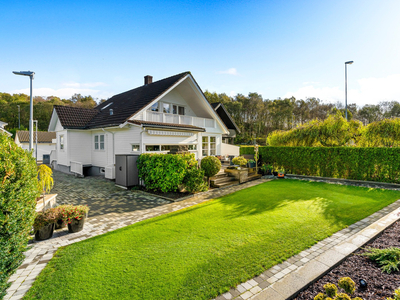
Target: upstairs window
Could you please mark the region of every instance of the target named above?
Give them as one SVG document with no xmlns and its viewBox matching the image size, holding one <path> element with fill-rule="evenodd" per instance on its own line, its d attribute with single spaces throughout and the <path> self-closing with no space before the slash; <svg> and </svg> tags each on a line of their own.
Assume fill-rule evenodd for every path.
<svg viewBox="0 0 400 300">
<path fill-rule="evenodd" d="M 155 103 L 151 106 L 149 110 L 152 111 L 158 112 L 159 110 L 159 106 L 158 102 L 156 103 Z"/>
</svg>

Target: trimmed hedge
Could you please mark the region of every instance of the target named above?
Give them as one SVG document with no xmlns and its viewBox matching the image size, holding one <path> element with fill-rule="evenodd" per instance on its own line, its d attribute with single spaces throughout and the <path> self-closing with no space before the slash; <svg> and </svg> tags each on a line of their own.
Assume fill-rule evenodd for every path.
<svg viewBox="0 0 400 300">
<path fill-rule="evenodd" d="M 203 183 L 204 173 L 202 170 L 198 170 L 197 162 L 195 158 L 194 154 L 141 154 L 137 161 L 138 173 L 139 177 L 143 180 L 146 188 L 150 190 L 164 192 L 177 191 L 181 184 L 185 185 L 187 190 L 192 193 L 207 190 L 204 181 Z"/>
<path fill-rule="evenodd" d="M 3 298 L 9 285 L 7 282 L 9 278 L 21 264 L 25 257 L 23 253 L 26 249 L 29 236 L 35 217 L 36 199 L 39 195 L 37 175 L 37 169 L 35 160 L 30 153 L 17 146 L 15 143 L 4 134 L 0 133 L 0 299 Z"/>
<path fill-rule="evenodd" d="M 352 147 L 259 147 L 260 159 L 263 163 L 273 164 L 275 169 L 280 168 L 284 168 L 287 173 L 291 174 L 315 176 L 338 178 L 395 183 L 400 183 L 400 148 L 374 148 L 370 147 L 366 148 Z M 241 147 L 240 154 L 254 154 L 254 147 Z"/>
</svg>

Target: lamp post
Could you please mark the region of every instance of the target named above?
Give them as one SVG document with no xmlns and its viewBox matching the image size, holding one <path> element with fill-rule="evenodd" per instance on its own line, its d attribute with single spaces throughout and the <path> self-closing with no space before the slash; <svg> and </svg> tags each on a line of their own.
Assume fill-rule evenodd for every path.
<svg viewBox="0 0 400 300">
<path fill-rule="evenodd" d="M 14 71 L 12 72 L 17 75 L 28 76 L 30 77 L 30 110 L 29 129 L 29 150 L 31 151 L 33 148 L 33 108 L 32 89 L 32 81 L 35 73 L 31 71 L 22 71 L 18 72 Z"/>
<path fill-rule="evenodd" d="M 353 64 L 353 61 L 349 61 L 345 62 L 345 113 L 346 121 L 348 121 L 347 112 L 347 65 L 352 64 Z"/>
</svg>

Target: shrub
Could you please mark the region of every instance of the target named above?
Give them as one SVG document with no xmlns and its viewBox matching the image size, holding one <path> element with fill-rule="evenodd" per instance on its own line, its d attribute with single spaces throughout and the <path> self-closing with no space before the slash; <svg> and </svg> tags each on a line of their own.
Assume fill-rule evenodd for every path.
<svg viewBox="0 0 400 300">
<path fill-rule="evenodd" d="M 365 256 L 372 260 L 377 262 L 380 266 L 382 271 L 387 273 L 389 274 L 393 271 L 399 271 L 400 261 L 400 248 L 391 247 L 389 248 L 383 249 L 369 248 L 368 251 L 362 254 L 361 255 Z"/>
<path fill-rule="evenodd" d="M 400 289 L 398 289 L 394 291 L 393 296 L 395 298 L 387 298 L 387 300 L 400 300 Z"/>
<path fill-rule="evenodd" d="M 326 299 L 326 295 L 322 294 L 324 293 L 321 293 L 317 294 L 314 298 L 314 300 L 325 300 Z"/>
<path fill-rule="evenodd" d="M 335 297 L 337 294 L 338 289 L 337 288 L 335 284 L 328 283 L 323 286 L 323 289 L 324 287 L 326 293 L 328 297 Z"/>
<path fill-rule="evenodd" d="M 4 296 L 9 285 L 7 281 L 23 261 L 25 257 L 23 253 L 26 249 L 29 236 L 35 217 L 36 198 L 40 195 L 37 186 L 37 170 L 35 160 L 30 153 L 17 146 L 15 143 L 4 134 L 0 133 L 0 299 Z"/>
<path fill-rule="evenodd" d="M 348 294 L 342 293 L 340 293 L 333 299 L 338 300 L 351 300 L 350 296 L 346 295 Z"/>
<path fill-rule="evenodd" d="M 196 166 L 193 167 L 188 169 L 186 173 L 184 178 L 183 183 L 185 186 L 187 191 L 190 193 L 200 192 L 208 190 L 208 188 L 207 184 L 204 180 L 204 170 L 200 169 Z"/>
<path fill-rule="evenodd" d="M 340 279 L 339 278 L 338 285 L 339 287 L 345 290 L 345 292 L 349 294 L 353 294 L 355 291 L 355 282 L 349 277 L 344 277 Z"/>
<path fill-rule="evenodd" d="M 207 176 L 209 182 L 209 178 L 215 175 L 220 171 L 221 167 L 221 163 L 219 159 L 215 157 L 211 156 L 206 156 L 208 157 L 204 157 L 201 161 L 201 169 L 205 171 L 204 172 L 205 176 Z"/>
<path fill-rule="evenodd" d="M 184 180 L 187 169 L 194 164 L 198 164 L 194 158 L 194 154 L 187 154 L 183 155 L 177 154 L 141 154 L 137 161 L 138 172 L 139 176 L 144 182 L 146 189 L 164 192 L 176 191 L 178 187 Z"/>
<path fill-rule="evenodd" d="M 239 156 L 232 159 L 233 164 L 242 166 L 247 164 L 247 160 L 242 156 Z"/>
</svg>

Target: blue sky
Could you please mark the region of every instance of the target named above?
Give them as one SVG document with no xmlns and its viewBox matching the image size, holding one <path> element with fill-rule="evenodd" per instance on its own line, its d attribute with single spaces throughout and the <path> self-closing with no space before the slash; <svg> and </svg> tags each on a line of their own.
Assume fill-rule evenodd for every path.
<svg viewBox="0 0 400 300">
<path fill-rule="evenodd" d="M 344 101 L 344 61 L 354 60 L 354 64 L 348 67 L 348 95 L 349 103 L 355 102 L 360 105 L 377 103 L 384 100 L 400 100 L 400 0 L 328 1 L 119 1 L 0 1 L 0 91 L 14 93 L 23 92 L 28 93 L 29 82 L 27 78 L 13 75 L 11 71 L 30 70 L 37 72 L 34 82 L 34 95 L 69 97 L 75 92 L 100 98 L 107 98 L 113 95 L 143 85 L 143 75 L 151 75 L 157 80 L 185 71 L 191 71 L 202 89 L 229 94 L 259 92 L 266 100 L 293 96 L 297 98 L 314 97 L 333 102 Z"/>
</svg>

